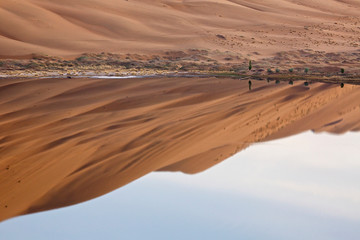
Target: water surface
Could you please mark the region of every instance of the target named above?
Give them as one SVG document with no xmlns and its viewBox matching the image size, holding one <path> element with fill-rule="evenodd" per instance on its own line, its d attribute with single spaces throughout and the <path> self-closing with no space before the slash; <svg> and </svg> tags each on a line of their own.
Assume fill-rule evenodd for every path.
<svg viewBox="0 0 360 240">
<path fill-rule="evenodd" d="M 307 132 L 302 134 L 279 140 L 253 145 L 225 161 L 206 171 L 195 175 L 188 175 L 180 173 L 154 172 L 100 198 L 70 207 L 11 219 L 0 224 L 1 239 L 179 239 L 327 239 L 360 239 L 360 164 L 359 133 L 349 133 L 342 135 L 316 134 Z"/>
</svg>

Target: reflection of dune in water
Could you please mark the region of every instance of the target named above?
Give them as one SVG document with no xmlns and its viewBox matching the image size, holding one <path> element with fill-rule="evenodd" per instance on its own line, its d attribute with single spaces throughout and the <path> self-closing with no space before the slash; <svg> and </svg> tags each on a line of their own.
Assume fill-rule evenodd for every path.
<svg viewBox="0 0 360 240">
<path fill-rule="evenodd" d="M 336 85 L 316 83 L 306 87 L 298 81 L 293 87 L 284 83 L 276 85 L 260 81 L 253 81 L 253 91 L 248 91 L 248 82 L 232 79 L 204 78 L 150 78 L 128 79 L 82 79 L 3 79 L 0 85 L 0 165 L 0 193 L 2 197 L 0 204 L 1 220 L 17 215 L 65 206 L 81 202 L 99 196 L 122 186 L 152 171 L 182 171 L 188 173 L 198 173 L 218 163 L 253 143 L 292 135 L 309 129 L 337 133 L 360 129 L 359 116 L 360 87 L 347 85 L 342 89 Z"/>
</svg>

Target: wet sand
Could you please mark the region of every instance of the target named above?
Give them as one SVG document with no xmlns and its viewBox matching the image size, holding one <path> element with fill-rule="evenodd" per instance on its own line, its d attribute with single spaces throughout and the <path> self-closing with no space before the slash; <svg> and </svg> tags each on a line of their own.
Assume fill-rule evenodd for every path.
<svg viewBox="0 0 360 240">
<path fill-rule="evenodd" d="M 0 81 L 0 197 L 0 221 L 18 215 L 61 207 L 85 201 L 112 191 L 153 171 L 180 171 L 191 174 L 206 170 L 253 143 L 290 136 L 309 129 L 319 132 L 343 133 L 347 131 L 358 131 L 360 127 L 359 86 L 347 85 L 343 88 L 333 84 L 315 83 L 307 87 L 300 81 L 295 82 L 293 86 L 283 82 L 279 84 L 253 80 L 251 92 L 245 80 L 209 77 L 197 78 L 159 78 L 113 79 L 92 79 L 88 78 L 66 79 L 7 78 Z"/>
</svg>

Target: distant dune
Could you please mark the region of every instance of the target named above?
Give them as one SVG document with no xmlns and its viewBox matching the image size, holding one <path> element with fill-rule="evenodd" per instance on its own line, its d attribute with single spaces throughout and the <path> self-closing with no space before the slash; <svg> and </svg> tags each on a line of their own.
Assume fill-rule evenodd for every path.
<svg viewBox="0 0 360 240">
<path fill-rule="evenodd" d="M 305 75 L 303 66 L 309 67 L 320 78 L 319 66 L 337 77 L 351 77 L 359 65 L 360 31 L 360 1 L 352 0 L 228 0 L 168 1 L 150 0 L 0 0 L 0 57 L 3 70 L 9 78 L 1 78 L 0 86 L 0 221 L 14 216 L 71 205 L 103 195 L 153 171 L 181 171 L 187 173 L 198 173 L 218 163 L 253 143 L 290 136 L 308 130 L 341 133 L 360 130 L 360 87 L 346 84 L 344 88 L 332 84 L 315 83 L 307 87 L 300 81 L 291 86 L 284 82 L 277 84 L 253 80 L 253 89 L 249 92 L 247 81 L 212 77 L 196 78 L 177 77 L 124 79 L 52 78 L 15 78 L 12 70 L 22 73 L 29 65 L 20 66 L 14 58 L 30 62 L 37 57 L 46 71 L 52 66 L 69 74 L 65 66 L 79 64 L 68 60 L 83 53 L 98 53 L 105 58 L 117 52 L 126 64 L 134 63 L 132 56 L 144 69 L 149 62 L 179 64 L 172 69 L 178 69 L 202 61 L 217 66 L 221 60 L 227 67 L 233 55 L 236 66 L 248 62 L 248 58 L 255 60 L 257 71 L 279 67 L 283 73 L 296 66 L 299 77 Z M 354 68 L 340 75 L 340 67 L 350 66 Z M 206 57 L 209 51 L 219 58 L 219 62 Z M 167 58 L 160 58 L 156 54 L 167 53 Z M 191 57 L 191 53 L 197 53 L 201 58 Z M 54 61 L 60 65 L 51 65 Z"/>
<path fill-rule="evenodd" d="M 344 51 L 351 51 L 359 48 L 360 24 L 360 2 L 355 0 L 266 0 L 182 0 L 64 0 L 60 1 L 42 0 L 1 0 L 0 5 L 0 58 L 26 57 L 33 53 L 60 56 L 72 56 L 87 52 L 140 53 L 151 53 L 169 50 L 181 50 L 194 48 L 211 50 L 228 51 L 239 54 L 256 56 L 268 56 L 280 51 L 305 49 L 322 50 L 329 52 Z"/>
<path fill-rule="evenodd" d="M 146 174 L 157 170 L 196 173 L 204 170 L 218 163 L 255 142 L 284 137 L 308 130 L 341 133 L 360 130 L 360 86 L 345 85 L 342 89 L 338 85 L 317 83 L 307 87 L 301 82 L 295 82 L 294 87 L 284 82 L 276 85 L 265 81 L 253 81 L 253 89 L 249 92 L 247 81 L 235 79 L 215 78 L 178 78 L 111 79 L 2 79 L 0 83 L 0 197 L 0 220 L 23 214 L 61 207 L 91 199 L 118 188 Z"/>
</svg>

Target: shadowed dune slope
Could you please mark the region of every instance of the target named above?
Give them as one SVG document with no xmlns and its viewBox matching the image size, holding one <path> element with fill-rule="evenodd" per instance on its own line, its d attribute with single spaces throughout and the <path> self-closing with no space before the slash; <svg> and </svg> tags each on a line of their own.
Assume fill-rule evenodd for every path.
<svg viewBox="0 0 360 240">
<path fill-rule="evenodd" d="M 267 55 L 279 51 L 310 48 L 318 50 L 338 51 L 359 49 L 358 38 L 360 31 L 360 1 L 348 0 L 341 1 L 333 0 L 271 0 L 265 1 L 255 0 L 199 0 L 195 1 L 161 0 L 65 0 L 61 1 L 41 0 L 1 0 L 0 5 L 0 57 L 23 56 L 33 53 L 53 55 L 70 56 L 86 52 L 147 53 L 168 50 L 177 50 L 193 48 L 228 51 L 244 54 L 256 52 L 261 55 Z M 217 37 L 218 34 L 223 35 L 226 39 Z"/>
<path fill-rule="evenodd" d="M 23 214 L 56 208 L 81 202 L 102 195 L 120 187 L 146 174 L 157 170 L 196 173 L 204 170 L 218 163 L 253 143 L 292 135 L 310 129 L 318 132 L 322 131 L 338 133 L 360 129 L 360 114 L 359 107 L 360 87 L 347 85 L 342 89 L 336 85 L 316 83 L 306 87 L 299 81 L 293 86 L 283 83 L 277 85 L 260 81 L 253 81 L 253 90 L 249 92 L 247 81 L 231 79 L 205 78 L 178 78 L 111 79 L 3 79 L 0 83 L 0 220 Z"/>
</svg>

